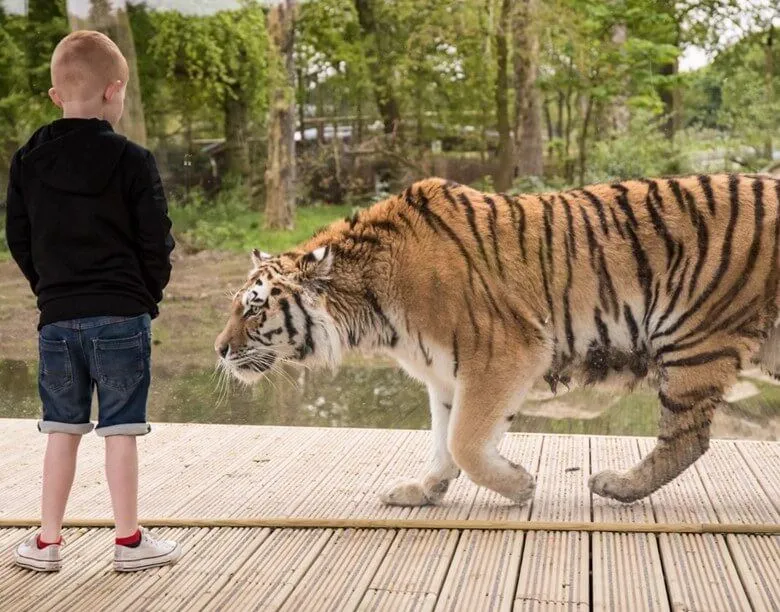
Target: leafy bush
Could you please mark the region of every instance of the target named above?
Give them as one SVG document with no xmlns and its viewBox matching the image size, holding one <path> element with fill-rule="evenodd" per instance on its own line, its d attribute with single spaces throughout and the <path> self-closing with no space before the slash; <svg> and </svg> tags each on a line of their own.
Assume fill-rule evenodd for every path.
<svg viewBox="0 0 780 612">
<path fill-rule="evenodd" d="M 596 142 L 591 153 L 586 176 L 586 183 L 592 183 L 655 176 L 663 176 L 684 174 L 690 171 L 685 155 L 670 140 L 666 139 L 652 119 L 638 112 L 632 120 L 629 130 L 618 138 Z"/>
</svg>

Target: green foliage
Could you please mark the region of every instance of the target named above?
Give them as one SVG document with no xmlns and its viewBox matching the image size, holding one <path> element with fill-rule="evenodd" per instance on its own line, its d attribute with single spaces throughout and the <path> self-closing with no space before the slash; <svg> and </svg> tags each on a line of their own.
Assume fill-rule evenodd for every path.
<svg viewBox="0 0 780 612">
<path fill-rule="evenodd" d="M 25 30 L 25 47 L 27 58 L 27 71 L 30 90 L 33 94 L 45 99 L 51 84 L 49 68 L 49 62 L 53 51 L 58 42 L 70 32 L 67 17 L 66 0 L 28 0 L 27 4 L 28 12 L 28 17 Z"/>
<path fill-rule="evenodd" d="M 683 152 L 662 134 L 653 120 L 647 113 L 638 113 L 633 117 L 628 131 L 612 139 L 595 143 L 591 156 L 586 179 L 587 183 L 603 182 L 624 179 L 685 174 L 689 169 Z"/>
<path fill-rule="evenodd" d="M 247 0 L 240 9 L 220 12 L 210 16 L 186 15 L 173 11 L 151 11 L 141 4 L 130 11 L 131 25 L 135 36 L 142 93 L 146 113 L 155 128 L 152 134 L 161 138 L 184 131 L 188 140 L 200 134 L 212 136 L 223 132 L 225 100 L 240 96 L 249 111 L 249 131 L 258 132 L 264 123 L 268 97 L 267 78 L 268 67 L 265 19 L 262 7 L 256 0 Z"/>
<path fill-rule="evenodd" d="M 584 181 L 675 173 L 704 168 L 704 152 L 724 149 L 751 168 L 758 167 L 771 138 L 777 142 L 780 101 L 775 75 L 767 77 L 765 49 L 772 20 L 766 0 L 745 4 L 734 0 L 552 0 L 540 2 L 527 27 L 539 38 L 539 88 L 544 114 L 546 176 L 516 180 L 513 190 L 536 190 L 577 184 L 581 174 Z M 497 80 L 495 40 L 500 0 L 320 0 L 299 2 L 295 34 L 298 116 L 334 118 L 334 123 L 353 126 L 352 151 L 325 146 L 298 148 L 298 188 L 306 199 L 348 203 L 357 193 L 368 202 L 370 187 L 350 175 L 363 159 L 387 169 L 399 182 L 434 166 L 428 163 L 431 141 L 442 141 L 445 154 L 490 160 L 496 145 L 495 87 Z M 279 64 L 270 60 L 265 5 L 256 0 L 244 0 L 237 9 L 201 15 L 155 10 L 143 3 L 128 4 L 150 146 L 157 152 L 169 154 L 168 175 L 180 172 L 182 151 L 197 153 L 200 139 L 249 142 L 253 178 L 263 176 L 266 115 Z M 46 97 L 49 57 L 56 42 L 67 30 L 63 1 L 30 0 L 30 18 L 0 12 L 0 165 L 6 168 L 12 153 L 38 126 L 58 116 Z M 671 69 L 686 44 L 704 45 L 715 57 L 710 67 L 680 76 Z M 661 135 L 671 89 L 682 94 L 685 132 L 668 142 Z M 368 127 L 392 112 L 399 116 L 401 143 L 378 138 Z M 213 206 L 200 211 L 219 226 L 219 210 L 230 210 L 235 217 L 244 209 L 229 187 Z M 209 237 L 188 220 L 199 244 L 240 244 L 240 236 Z M 226 116 L 226 102 L 239 101 L 238 128 Z M 613 108 L 624 107 L 632 121 L 613 122 Z M 780 65 L 780 46 L 775 39 L 772 56 L 775 73 Z M 515 52 L 514 32 L 508 32 L 510 56 Z M 615 41 L 614 34 L 625 27 L 625 42 Z M 516 86 L 510 57 L 510 90 Z M 514 91 L 507 91 L 510 107 L 515 105 Z"/>
<path fill-rule="evenodd" d="M 353 208 L 349 206 L 319 206 L 299 207 L 296 212 L 295 231 L 263 230 L 263 219 L 259 213 L 249 210 L 245 198 L 245 193 L 239 188 L 222 191 L 214 200 L 208 200 L 195 191 L 187 202 L 172 202 L 170 208 L 174 234 L 181 248 L 186 251 L 196 251 L 208 249 L 247 251 L 255 247 L 273 253 L 281 252 L 307 239 L 318 229 L 338 219 L 352 214 Z"/>
</svg>

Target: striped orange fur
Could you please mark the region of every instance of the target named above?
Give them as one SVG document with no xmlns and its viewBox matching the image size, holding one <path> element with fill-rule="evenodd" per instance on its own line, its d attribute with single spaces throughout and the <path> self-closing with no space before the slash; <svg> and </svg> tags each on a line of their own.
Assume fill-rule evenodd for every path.
<svg viewBox="0 0 780 612">
<path fill-rule="evenodd" d="M 761 358 L 773 374 L 780 374 L 780 342 L 773 330 L 778 312 L 778 211 L 780 182 L 769 177 L 745 175 L 708 175 L 595 185 L 563 192 L 514 196 L 487 194 L 437 178 L 417 182 L 403 192 L 324 229 L 295 250 L 273 257 L 256 252 L 250 277 L 234 300 L 231 317 L 215 344 L 224 368 L 235 376 L 251 382 L 280 362 L 337 362 L 345 349 L 378 350 L 389 354 L 429 388 L 435 453 L 429 470 L 422 478 L 393 484 L 382 497 L 388 504 L 415 505 L 438 502 L 461 469 L 473 480 L 520 504 L 531 497 L 535 479 L 523 468 L 501 457 L 496 446 L 533 383 L 544 378 L 554 391 L 559 384 L 598 383 L 621 376 L 629 386 L 643 379 L 658 387 L 661 414 L 658 444 L 640 463 L 625 472 L 603 472 L 592 477 L 589 486 L 597 494 L 628 502 L 644 497 L 676 477 L 708 449 L 712 416 L 741 367 Z"/>
</svg>

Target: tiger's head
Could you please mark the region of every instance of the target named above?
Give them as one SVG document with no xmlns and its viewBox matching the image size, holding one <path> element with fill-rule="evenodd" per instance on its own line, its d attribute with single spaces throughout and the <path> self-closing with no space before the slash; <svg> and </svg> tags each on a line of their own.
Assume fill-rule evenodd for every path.
<svg viewBox="0 0 780 612">
<path fill-rule="evenodd" d="M 340 356 L 340 344 L 334 321 L 327 311 L 325 304 L 325 294 L 330 278 L 333 257 L 329 246 L 321 246 L 307 253 L 294 253 L 272 256 L 255 249 L 252 254 L 253 267 L 243 287 L 234 295 L 229 320 L 214 343 L 221 367 L 232 376 L 246 383 L 254 383 L 275 366 L 285 363 L 321 362 L 334 364 Z"/>
</svg>

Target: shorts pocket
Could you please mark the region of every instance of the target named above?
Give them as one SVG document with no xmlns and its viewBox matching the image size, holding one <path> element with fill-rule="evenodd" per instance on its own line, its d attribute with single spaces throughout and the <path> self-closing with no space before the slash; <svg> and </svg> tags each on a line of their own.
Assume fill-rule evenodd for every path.
<svg viewBox="0 0 780 612">
<path fill-rule="evenodd" d="M 140 332 L 132 336 L 124 338 L 106 339 L 94 338 L 95 357 L 99 384 L 120 391 L 128 391 L 137 385 L 143 377 L 146 363 L 146 356 L 144 348 L 144 333 Z"/>
<path fill-rule="evenodd" d="M 55 394 L 67 390 L 73 383 L 71 362 L 66 340 L 48 340 L 41 337 L 39 341 L 40 375 L 40 382 L 50 393 Z"/>
</svg>

